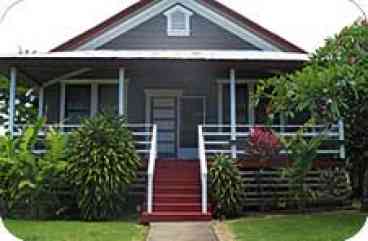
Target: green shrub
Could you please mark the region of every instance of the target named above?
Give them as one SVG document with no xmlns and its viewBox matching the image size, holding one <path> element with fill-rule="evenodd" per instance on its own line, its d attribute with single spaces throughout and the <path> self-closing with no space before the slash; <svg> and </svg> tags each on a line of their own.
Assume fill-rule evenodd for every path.
<svg viewBox="0 0 368 241">
<path fill-rule="evenodd" d="M 68 175 L 71 182 L 76 188 L 78 205 L 81 211 L 82 218 L 85 220 L 103 220 L 115 218 L 123 211 L 127 194 L 127 188 L 135 179 L 137 171 L 140 165 L 140 160 L 136 153 L 134 142 L 131 132 L 128 129 L 124 118 L 112 115 L 100 114 L 93 118 L 84 120 L 81 127 L 70 135 L 70 151 L 68 169 Z"/>
<path fill-rule="evenodd" d="M 21 135 L 17 137 L 4 136 L 0 138 L 0 198 L 4 200 L 6 207 L 10 213 L 17 213 L 17 207 L 22 207 L 23 211 L 23 215 L 33 218 L 45 217 L 46 213 L 49 217 L 55 215 L 59 207 L 58 197 L 55 191 L 57 189 L 56 184 L 63 180 L 61 177 L 65 170 L 65 142 L 64 136 L 57 132 L 52 130 L 47 133 L 45 142 L 46 144 L 46 154 L 43 156 L 34 154 L 33 149 L 36 144 L 38 134 L 44 123 L 44 119 L 39 119 L 34 125 L 27 127 Z M 53 204 L 53 214 L 47 207 L 42 200 L 47 200 L 47 202 Z M 52 180 L 58 180 L 57 182 Z"/>
<path fill-rule="evenodd" d="M 215 205 L 214 210 L 214 215 L 219 218 L 224 217 L 233 217 L 237 216 L 241 214 L 243 202 L 243 195 L 245 190 L 239 170 L 229 157 L 223 155 L 219 155 L 215 157 L 209 172 L 210 196 Z"/>
</svg>

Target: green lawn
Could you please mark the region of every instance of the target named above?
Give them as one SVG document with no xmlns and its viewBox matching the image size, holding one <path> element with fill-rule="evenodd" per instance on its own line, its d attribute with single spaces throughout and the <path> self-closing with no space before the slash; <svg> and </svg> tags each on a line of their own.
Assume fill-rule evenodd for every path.
<svg viewBox="0 0 368 241">
<path fill-rule="evenodd" d="M 132 222 L 125 221 L 117 222 L 90 223 L 70 221 L 30 221 L 6 220 L 5 223 L 9 230 L 18 237 L 24 239 L 24 241 L 143 241 L 147 229 Z"/>
<path fill-rule="evenodd" d="M 353 235 L 361 228 L 364 223 L 366 215 L 349 213 L 336 213 L 332 214 L 304 215 L 273 216 L 246 218 L 226 222 L 232 232 L 236 241 L 320 241 L 343 241 Z"/>
</svg>

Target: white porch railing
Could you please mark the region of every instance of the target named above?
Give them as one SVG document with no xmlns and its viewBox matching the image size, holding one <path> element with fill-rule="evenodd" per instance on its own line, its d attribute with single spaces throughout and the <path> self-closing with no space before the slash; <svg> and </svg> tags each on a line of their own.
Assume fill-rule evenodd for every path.
<svg viewBox="0 0 368 241">
<path fill-rule="evenodd" d="M 205 148 L 205 143 L 203 133 L 203 128 L 200 124 L 198 127 L 198 143 L 199 147 L 198 149 L 200 162 L 200 166 L 201 186 L 201 204 L 202 212 L 203 214 L 207 214 L 207 174 L 207 164 Z"/>
<path fill-rule="evenodd" d="M 145 124 L 128 124 L 127 126 L 131 132 L 135 140 L 136 151 L 144 158 L 148 158 L 148 167 L 147 172 L 148 178 L 147 201 L 147 212 L 152 214 L 153 192 L 153 181 L 154 177 L 155 163 L 157 156 L 157 125 Z M 80 127 L 80 125 L 64 125 L 57 124 L 53 125 L 46 125 L 40 130 L 39 135 L 40 145 L 36 145 L 34 149 L 34 154 L 40 154 L 45 153 L 45 149 L 43 143 L 43 141 L 48 130 L 51 128 L 58 130 L 64 133 L 71 133 L 75 129 Z M 12 134 L 18 137 L 27 126 L 25 125 L 16 125 L 15 127 L 16 131 Z"/>
<path fill-rule="evenodd" d="M 152 142 L 151 143 L 153 133 L 154 125 L 148 124 L 130 124 L 130 123 L 126 125 L 131 132 L 134 138 L 137 153 L 145 157 L 150 155 Z M 39 132 L 39 138 L 41 143 L 47 132 L 51 128 L 67 134 L 80 127 L 80 125 L 74 124 L 45 124 Z M 28 125 L 15 125 L 15 130 L 13 134 L 15 136 L 19 136 Z M 46 151 L 42 145 L 36 145 L 34 152 L 37 153 L 43 153 Z"/>
<path fill-rule="evenodd" d="M 250 130 L 254 127 L 266 127 L 271 128 L 281 137 L 295 136 L 300 128 L 304 128 L 303 136 L 306 138 L 312 138 L 322 134 L 326 137 L 317 153 L 321 156 L 345 159 L 344 132 L 344 125 L 341 120 L 338 124 L 330 126 L 326 132 L 326 127 L 321 125 L 311 126 L 306 127 L 301 125 L 275 125 L 271 126 L 257 125 L 239 125 L 235 126 L 227 125 L 206 125 L 200 126 L 202 137 L 199 138 L 205 143 L 199 146 L 199 147 L 204 154 L 200 154 L 204 160 L 210 155 L 221 154 L 227 154 L 236 158 L 240 155 L 245 155 L 249 154 L 244 147 L 239 148 L 239 140 L 250 138 Z M 288 150 L 282 150 L 280 154 L 287 154 Z"/>
</svg>

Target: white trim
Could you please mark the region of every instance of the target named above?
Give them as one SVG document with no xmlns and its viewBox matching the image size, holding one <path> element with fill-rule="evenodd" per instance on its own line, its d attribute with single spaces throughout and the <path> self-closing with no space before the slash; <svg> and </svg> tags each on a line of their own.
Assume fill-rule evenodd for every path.
<svg viewBox="0 0 368 241">
<path fill-rule="evenodd" d="M 96 115 L 98 111 L 98 101 L 99 103 L 98 97 L 99 85 L 96 83 L 92 83 L 91 86 L 91 92 L 90 97 L 91 99 L 90 104 L 91 102 L 90 112 L 90 116 L 92 117 Z"/>
<path fill-rule="evenodd" d="M 154 97 L 175 97 L 177 98 L 183 95 L 183 90 L 173 89 L 145 89 L 144 92 L 145 92 L 146 102 L 145 111 L 146 115 L 146 124 L 151 124 L 151 98 Z"/>
<path fill-rule="evenodd" d="M 88 68 L 82 68 L 82 69 L 65 74 L 48 81 L 41 86 L 46 87 L 56 83 L 62 80 L 71 78 L 90 71 L 92 69 Z"/>
<path fill-rule="evenodd" d="M 105 44 L 110 41 L 156 16 L 166 9 L 177 4 L 181 4 L 199 15 L 222 27 L 240 38 L 263 50 L 280 51 L 280 48 L 276 47 L 245 28 L 209 8 L 195 0 L 162 0 L 145 9 L 135 16 L 127 19 L 123 19 L 114 27 L 79 47 L 77 50 L 88 50 L 95 49 Z"/>
<path fill-rule="evenodd" d="M 144 91 L 146 96 L 151 97 L 161 97 L 159 96 L 168 97 L 175 97 L 182 96 L 183 92 L 183 90 L 175 89 L 145 89 Z"/>
<path fill-rule="evenodd" d="M 236 140 L 236 124 L 237 120 L 236 105 L 236 74 L 235 69 L 231 69 L 230 72 L 230 112 L 231 132 L 231 140 L 234 141 Z M 232 158 L 235 159 L 236 159 L 237 155 L 236 144 L 233 143 L 231 146 L 232 154 Z"/>
<path fill-rule="evenodd" d="M 43 117 L 44 100 L 44 87 L 40 87 L 39 90 L 38 106 L 38 116 L 39 118 Z"/>
<path fill-rule="evenodd" d="M 61 126 L 64 123 L 65 119 L 65 115 L 66 105 L 65 107 L 66 101 L 66 83 L 62 82 L 60 88 L 60 111 L 59 122 Z"/>
<path fill-rule="evenodd" d="M 125 115 L 126 113 L 125 106 L 126 108 L 126 99 L 125 95 L 126 91 L 125 78 L 125 69 L 123 68 L 119 68 L 119 75 L 118 96 L 118 103 L 119 115 Z"/>
<path fill-rule="evenodd" d="M 17 70 L 15 67 L 11 67 L 10 70 L 10 79 L 9 98 L 9 124 L 8 129 L 9 127 L 9 133 L 12 138 L 14 134 L 15 119 L 16 117 L 16 90 L 17 74 Z"/>
<path fill-rule="evenodd" d="M 176 36 L 180 37 L 190 36 L 191 34 L 191 17 L 193 14 L 192 12 L 183 7 L 179 5 L 178 5 L 174 7 L 165 12 L 164 15 L 166 16 L 167 20 L 167 35 L 170 36 Z M 180 29 L 180 30 L 172 28 L 172 14 L 176 12 L 179 11 L 183 13 L 185 18 L 185 29 Z"/>
<path fill-rule="evenodd" d="M 114 79 L 65 79 L 63 80 L 58 80 L 62 83 L 69 84 L 67 85 L 80 84 L 118 84 L 118 80 Z M 127 81 L 129 81 L 128 79 Z"/>
<path fill-rule="evenodd" d="M 310 59 L 308 55 L 299 53 L 291 52 L 259 51 L 261 50 L 208 50 L 204 49 L 174 50 L 155 50 L 151 49 L 141 50 L 99 50 L 74 51 L 43 53 L 24 55 L 0 55 L 0 59 L 6 58 L 16 60 L 22 60 L 35 58 L 52 61 L 56 59 L 74 59 L 90 61 L 91 59 L 95 59 L 105 61 L 113 59 L 122 60 L 148 60 L 146 59 L 155 60 L 194 60 L 213 61 L 213 60 L 230 61 L 289 61 L 308 62 Z"/>
</svg>

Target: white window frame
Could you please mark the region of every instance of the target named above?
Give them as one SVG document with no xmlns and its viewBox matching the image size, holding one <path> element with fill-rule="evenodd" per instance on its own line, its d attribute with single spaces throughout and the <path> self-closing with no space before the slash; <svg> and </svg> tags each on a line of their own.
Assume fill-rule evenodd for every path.
<svg viewBox="0 0 368 241">
<path fill-rule="evenodd" d="M 255 86 L 259 81 L 255 79 L 236 79 L 236 84 L 247 84 L 248 86 L 248 94 L 249 98 L 248 109 L 248 117 L 250 125 L 255 123 L 255 107 L 250 99 L 253 94 L 254 94 Z M 224 85 L 230 85 L 230 80 L 222 79 L 220 79 L 215 82 L 217 82 L 218 98 L 218 122 L 219 126 L 224 124 L 223 109 L 223 91 Z"/>
<path fill-rule="evenodd" d="M 98 91 L 99 85 L 111 84 L 118 85 L 118 80 L 110 79 L 81 79 L 75 80 L 77 79 L 73 80 L 63 80 L 59 81 L 61 85 L 60 103 L 60 107 L 59 120 L 60 124 L 63 124 L 65 120 L 66 110 L 66 86 L 69 85 L 89 85 L 91 90 L 90 99 L 91 97 L 90 104 L 91 102 L 90 111 L 90 116 L 93 117 L 97 112 L 98 114 L 98 106 L 99 102 L 98 97 Z M 127 112 L 128 108 L 128 87 L 129 79 L 126 79 L 125 98 L 125 109 Z"/>
<path fill-rule="evenodd" d="M 192 12 L 185 8 L 179 5 L 178 5 L 174 7 L 165 12 L 164 14 L 167 18 L 167 34 L 168 36 L 179 37 L 187 37 L 191 35 L 191 17 L 193 14 Z M 176 29 L 172 29 L 172 14 L 176 12 L 179 11 L 183 13 L 185 17 L 185 29 L 181 30 Z"/>
</svg>

